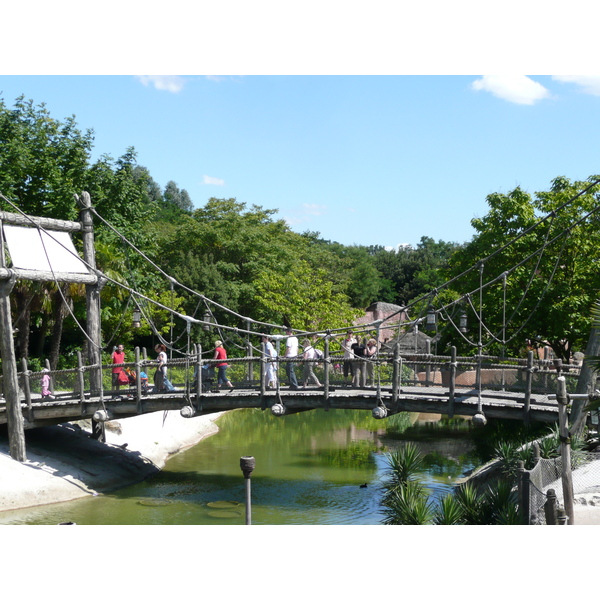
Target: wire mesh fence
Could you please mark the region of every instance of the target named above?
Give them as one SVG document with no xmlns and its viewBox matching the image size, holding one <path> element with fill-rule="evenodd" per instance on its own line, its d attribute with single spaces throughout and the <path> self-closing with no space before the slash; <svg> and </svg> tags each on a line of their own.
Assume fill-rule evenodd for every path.
<svg viewBox="0 0 600 600">
<path fill-rule="evenodd" d="M 550 490 L 554 491 L 559 508 L 563 506 L 563 486 L 562 482 L 563 460 L 561 456 L 554 458 L 546 459 L 540 458 L 534 467 L 529 471 L 529 491 L 528 495 L 529 515 L 529 524 L 542 525 L 548 524 L 546 516 L 546 510 Z M 600 453 L 594 452 L 575 451 L 571 457 L 571 464 L 573 488 L 573 494 L 577 503 L 577 497 L 585 496 L 598 493 L 600 501 Z"/>
</svg>

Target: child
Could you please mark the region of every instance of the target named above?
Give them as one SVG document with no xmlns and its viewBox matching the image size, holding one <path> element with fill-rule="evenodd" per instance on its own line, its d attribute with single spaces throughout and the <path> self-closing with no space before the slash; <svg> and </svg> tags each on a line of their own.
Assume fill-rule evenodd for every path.
<svg viewBox="0 0 600 600">
<path fill-rule="evenodd" d="M 46 401 L 47 400 L 53 400 L 56 398 L 52 394 L 50 387 L 50 377 L 48 368 L 43 368 L 42 371 L 44 374 L 41 380 L 42 396 L 42 400 Z"/>
</svg>

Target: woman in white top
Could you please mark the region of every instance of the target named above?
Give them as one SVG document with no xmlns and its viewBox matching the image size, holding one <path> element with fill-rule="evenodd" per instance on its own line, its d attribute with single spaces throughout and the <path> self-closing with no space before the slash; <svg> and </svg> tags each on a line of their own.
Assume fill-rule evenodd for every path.
<svg viewBox="0 0 600 600">
<path fill-rule="evenodd" d="M 166 347 L 161 344 L 156 344 L 154 349 L 157 354 L 157 369 L 154 376 L 154 384 L 155 382 L 154 392 L 160 392 L 164 390 L 164 380 L 167 379 L 167 360 Z"/>
<path fill-rule="evenodd" d="M 265 335 L 261 337 L 264 345 L 264 353 L 267 358 L 265 377 L 265 382 L 267 387 L 272 389 L 276 387 L 277 379 L 277 364 L 275 360 L 277 356 L 277 353 L 269 337 Z"/>
</svg>

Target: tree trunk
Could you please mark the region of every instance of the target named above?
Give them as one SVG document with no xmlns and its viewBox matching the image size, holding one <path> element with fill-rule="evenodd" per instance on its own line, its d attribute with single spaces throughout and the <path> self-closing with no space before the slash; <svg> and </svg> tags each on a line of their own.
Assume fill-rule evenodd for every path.
<svg viewBox="0 0 600 600">
<path fill-rule="evenodd" d="M 54 295 L 53 300 L 53 307 L 54 321 L 52 333 L 50 356 L 49 360 L 52 370 L 56 370 L 60 354 L 60 344 L 62 336 L 63 326 L 64 320 L 68 312 L 63 296 L 67 302 L 70 302 L 69 289 L 69 284 L 63 284 L 62 289 L 62 294 L 57 290 Z"/>
</svg>

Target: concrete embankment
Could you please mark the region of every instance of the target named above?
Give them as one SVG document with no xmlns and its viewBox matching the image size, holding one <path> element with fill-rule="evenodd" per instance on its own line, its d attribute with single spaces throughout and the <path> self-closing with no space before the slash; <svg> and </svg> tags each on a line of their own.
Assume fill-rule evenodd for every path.
<svg viewBox="0 0 600 600">
<path fill-rule="evenodd" d="M 177 410 L 136 416 L 107 423 L 107 444 L 89 438 L 89 420 L 26 431 L 27 460 L 22 463 L 11 459 L 6 432 L 0 435 L 0 511 L 17 509 L 66 501 L 89 495 L 96 495 L 143 480 L 162 468 L 169 456 L 194 445 L 204 438 L 217 432 L 218 428 L 214 421 L 224 413 L 219 413 L 187 419 L 183 418 Z"/>
</svg>

